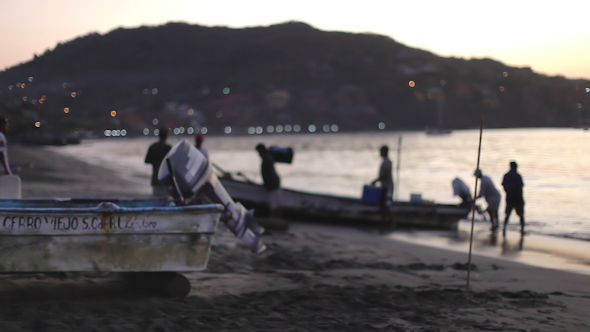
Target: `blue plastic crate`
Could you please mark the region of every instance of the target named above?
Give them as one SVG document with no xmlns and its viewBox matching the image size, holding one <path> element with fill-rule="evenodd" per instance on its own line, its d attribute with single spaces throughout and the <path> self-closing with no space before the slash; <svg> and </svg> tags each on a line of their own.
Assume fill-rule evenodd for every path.
<svg viewBox="0 0 590 332">
<path fill-rule="evenodd" d="M 364 185 L 363 188 L 363 192 L 361 200 L 362 202 L 367 204 L 378 205 L 380 202 L 382 192 L 382 188 L 377 186 L 368 185 Z"/>
</svg>

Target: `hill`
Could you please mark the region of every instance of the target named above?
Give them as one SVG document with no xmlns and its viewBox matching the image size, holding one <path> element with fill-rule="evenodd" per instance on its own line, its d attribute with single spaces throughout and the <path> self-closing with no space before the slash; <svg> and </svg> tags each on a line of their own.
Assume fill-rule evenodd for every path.
<svg viewBox="0 0 590 332">
<path fill-rule="evenodd" d="M 584 91 L 590 82 L 536 74 L 529 68 L 516 68 L 488 59 L 443 58 L 425 51 L 408 47 L 382 35 L 321 31 L 303 23 L 289 22 L 272 26 L 237 29 L 173 23 L 155 27 L 121 28 L 102 35 L 93 33 L 56 46 L 30 61 L 0 72 L 0 110 L 23 132 L 42 130 L 53 132 L 83 127 L 92 130 L 125 128 L 130 133 L 140 133 L 143 129 L 166 125 L 170 127 L 207 127 L 210 133 L 221 133 L 229 125 L 235 133 L 245 133 L 248 127 L 292 124 L 324 126 L 335 124 L 342 130 L 376 130 L 378 123 L 383 122 L 387 129 L 412 129 L 434 126 L 453 128 L 470 128 L 478 125 L 480 116 L 484 115 L 488 127 L 569 126 L 585 121 L 583 103 L 590 104 L 590 95 Z"/>
</svg>

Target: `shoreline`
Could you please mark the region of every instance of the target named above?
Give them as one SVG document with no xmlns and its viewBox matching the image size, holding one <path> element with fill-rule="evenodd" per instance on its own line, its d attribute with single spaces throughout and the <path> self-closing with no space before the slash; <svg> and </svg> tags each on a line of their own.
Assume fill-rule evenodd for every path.
<svg viewBox="0 0 590 332">
<path fill-rule="evenodd" d="M 42 147 L 17 145 L 11 148 L 10 156 L 11 162 L 22 168 L 22 176 L 23 198 L 51 198 L 51 194 L 59 194 L 61 198 L 73 197 L 80 198 L 151 198 L 151 189 L 147 179 L 145 184 L 139 183 L 139 179 L 122 174 L 117 170 L 91 164 L 68 153 L 62 153 L 54 148 L 46 149 Z M 519 249 L 519 241 L 515 232 L 508 230 L 507 241 L 503 241 L 501 233 L 497 233 L 495 239 L 488 229 L 488 222 L 475 220 L 473 254 L 482 256 L 495 257 L 501 259 L 535 266 L 561 270 L 575 273 L 590 274 L 590 241 L 569 237 L 529 233 L 525 235 L 523 248 Z M 459 221 L 459 231 L 413 230 L 400 230 L 388 235 L 391 239 L 467 254 L 470 222 Z M 49 166 L 40 164 L 45 160 L 52 160 Z M 31 163 L 38 165 L 33 168 L 25 167 Z M 105 182 L 103 178 L 113 178 L 112 182 Z M 513 221 L 511 227 L 519 226 Z M 12 158 L 15 150 L 16 158 Z M 81 172 L 89 176 L 81 176 Z M 67 179 L 73 175 L 75 179 Z"/>
<path fill-rule="evenodd" d="M 188 298 L 181 300 L 156 298 L 128 291 L 116 273 L 94 274 L 67 274 L 59 278 L 42 275 L 12 275 L 0 277 L 0 331 L 88 331 L 92 330 L 159 331 L 193 330 L 214 331 L 228 330 L 311 331 L 327 330 L 338 331 L 388 330 L 399 331 L 470 331 L 489 330 L 514 331 L 589 331 L 590 292 L 586 290 L 590 277 L 553 269 L 547 269 L 475 254 L 468 300 L 465 291 L 467 254 L 395 240 L 375 230 L 306 222 L 292 222 L 288 232 L 270 231 L 262 238 L 268 249 L 260 254 L 252 254 L 223 224 L 216 230 L 207 268 L 201 272 L 185 273 L 193 288 Z M 114 175 L 112 171 L 47 151 L 17 147 L 11 157 L 21 165 L 34 165 L 22 173 L 24 198 L 85 197 L 137 197 L 132 184 Z"/>
<path fill-rule="evenodd" d="M 495 258 L 505 261 L 515 262 L 532 266 L 558 270 L 586 275 L 590 275 L 590 242 L 585 240 L 525 232 L 524 238 L 518 230 L 507 230 L 507 236 L 503 237 L 501 231 L 494 233 L 489 230 L 489 225 L 485 224 L 474 225 L 473 244 L 473 255 Z M 467 256 L 469 248 L 470 223 L 460 222 L 458 231 L 442 231 L 412 230 L 396 232 L 386 236 L 393 240 L 399 241 L 462 253 Z"/>
<path fill-rule="evenodd" d="M 58 198 L 114 198 L 151 198 L 151 189 L 148 183 L 143 185 L 125 178 L 115 171 L 104 167 L 93 165 L 71 156 L 37 146 L 15 145 L 10 145 L 8 154 L 11 165 L 20 167 L 22 199 Z"/>
<path fill-rule="evenodd" d="M 583 208 L 590 203 L 590 180 L 584 176 L 583 165 L 590 162 L 590 157 L 579 156 L 573 149 L 559 149 L 563 144 L 580 139 L 579 133 L 564 136 L 554 130 L 536 134 L 529 151 L 521 139 L 528 136 L 525 131 L 513 130 L 506 133 L 489 133 L 489 143 L 486 160 L 483 166 L 499 186 L 504 172 L 505 157 L 521 160 L 527 180 L 527 230 L 554 236 L 590 239 L 590 225 Z M 377 143 L 398 142 L 399 136 L 388 134 L 379 139 L 368 134 L 328 136 L 323 140 L 316 140 L 312 137 L 292 139 L 284 135 L 277 135 L 267 139 L 257 136 L 236 139 L 228 135 L 207 140 L 206 146 L 210 151 L 215 162 L 227 171 L 240 172 L 260 183 L 259 158 L 252 149 L 259 141 L 280 146 L 292 146 L 297 152 L 293 164 L 276 164 L 285 188 L 359 198 L 364 182 L 374 177 L 374 168 L 379 162 L 377 154 L 372 150 L 378 148 Z M 404 159 L 408 164 L 401 169 L 400 199 L 407 201 L 412 193 L 422 194 L 423 199 L 439 203 L 458 204 L 460 199 L 453 197 L 448 184 L 454 176 L 469 180 L 473 175 L 466 170 L 472 169 L 469 143 L 477 138 L 472 135 L 463 133 L 449 136 L 440 142 L 435 142 L 423 135 L 404 135 Z M 139 182 L 148 182 L 151 169 L 144 162 L 145 150 L 156 138 L 146 136 L 132 139 L 117 138 L 89 140 L 80 145 L 51 148 L 93 164 L 110 168 Z M 568 161 L 563 168 L 552 167 L 555 160 L 542 153 L 544 147 L 537 143 L 543 138 L 550 138 L 554 143 L 550 151 Z M 173 135 L 170 139 L 171 146 L 181 137 Z M 437 160 L 430 166 L 424 156 Z M 448 158 L 449 153 L 456 154 L 457 158 Z M 516 146 L 509 143 L 513 141 L 520 142 Z"/>
</svg>

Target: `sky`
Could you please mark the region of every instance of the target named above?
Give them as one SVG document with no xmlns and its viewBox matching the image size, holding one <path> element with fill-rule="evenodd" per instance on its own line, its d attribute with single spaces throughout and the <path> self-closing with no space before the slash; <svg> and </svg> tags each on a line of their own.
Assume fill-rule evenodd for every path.
<svg viewBox="0 0 590 332">
<path fill-rule="evenodd" d="M 244 27 L 269 25 L 289 21 L 302 21 L 322 30 L 354 32 L 368 32 L 390 36 L 398 42 L 443 56 L 452 56 L 466 58 L 491 58 L 511 66 L 531 67 L 534 71 L 550 75 L 562 75 L 569 78 L 590 78 L 590 0 L 535 1 L 525 0 L 495 1 L 461 0 L 416 1 L 380 0 L 347 1 L 337 0 L 224 0 L 47 0 L 0 0 L 0 71 L 31 59 L 62 42 L 93 32 L 106 33 L 119 27 L 134 27 L 179 22 L 212 26 Z"/>
</svg>

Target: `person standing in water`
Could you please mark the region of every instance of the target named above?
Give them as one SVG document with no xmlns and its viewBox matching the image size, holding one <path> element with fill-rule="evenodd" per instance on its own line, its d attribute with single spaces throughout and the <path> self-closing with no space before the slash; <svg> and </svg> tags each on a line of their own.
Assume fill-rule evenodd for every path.
<svg viewBox="0 0 590 332">
<path fill-rule="evenodd" d="M 158 178 L 158 174 L 160 166 L 165 157 L 172 147 L 166 143 L 168 136 L 168 130 L 165 128 L 159 128 L 159 141 L 152 144 L 149 148 L 145 159 L 145 163 L 152 164 L 153 171 L 152 173 L 151 184 L 153 191 L 153 196 L 159 197 L 168 196 L 168 193 L 165 187 L 159 182 Z"/>
<path fill-rule="evenodd" d="M 452 181 L 453 193 L 454 196 L 458 196 L 462 199 L 461 206 L 471 206 L 473 202 L 473 199 L 469 188 L 465 182 L 461 179 L 457 177 Z"/>
<path fill-rule="evenodd" d="M 525 224 L 524 217 L 524 209 L 523 188 L 524 184 L 521 176 L 517 171 L 517 163 L 514 161 L 510 161 L 510 171 L 504 175 L 502 184 L 506 193 L 506 203 L 505 214 L 506 214 L 503 227 L 503 235 L 506 236 L 506 229 L 512 209 L 514 209 L 520 218 L 521 230 L 521 234 L 524 234 L 524 228 Z"/>
<path fill-rule="evenodd" d="M 474 175 L 479 178 L 481 182 L 479 195 L 475 199 L 485 197 L 485 199 L 488 204 L 487 211 L 489 215 L 492 226 L 491 230 L 496 231 L 499 224 L 498 219 L 498 215 L 499 205 L 501 200 L 501 196 L 500 192 L 496 189 L 491 178 L 488 176 L 483 175 L 482 171 L 478 169 L 475 171 Z"/>
<path fill-rule="evenodd" d="M 382 158 L 382 162 L 379 169 L 379 177 L 372 182 L 373 186 L 379 181 L 382 189 L 380 200 L 380 207 L 382 222 L 384 227 L 396 227 L 390 207 L 392 201 L 394 185 L 392 171 L 393 173 L 393 165 L 391 160 L 389 159 L 388 154 L 389 149 L 387 145 L 383 145 L 380 149 L 380 155 Z"/>
</svg>

